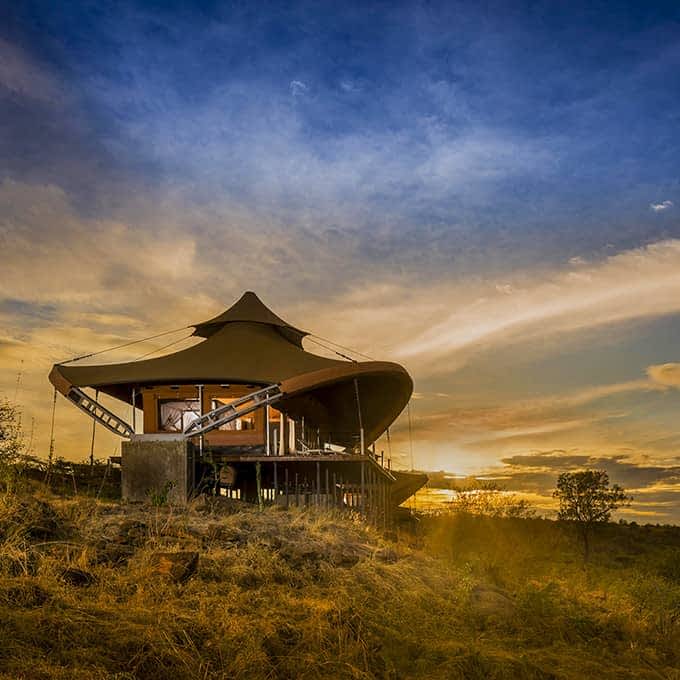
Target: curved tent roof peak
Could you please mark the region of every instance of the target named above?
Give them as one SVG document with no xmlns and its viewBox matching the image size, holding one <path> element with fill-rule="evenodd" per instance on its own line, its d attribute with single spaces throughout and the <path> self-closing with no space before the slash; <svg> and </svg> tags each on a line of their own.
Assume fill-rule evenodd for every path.
<svg viewBox="0 0 680 680">
<path fill-rule="evenodd" d="M 201 337 L 208 338 L 229 323 L 238 322 L 266 324 L 283 330 L 283 335 L 297 344 L 307 333 L 287 323 L 266 306 L 254 292 L 246 291 L 236 303 L 220 314 L 206 321 L 194 325 L 194 335 Z"/>
</svg>

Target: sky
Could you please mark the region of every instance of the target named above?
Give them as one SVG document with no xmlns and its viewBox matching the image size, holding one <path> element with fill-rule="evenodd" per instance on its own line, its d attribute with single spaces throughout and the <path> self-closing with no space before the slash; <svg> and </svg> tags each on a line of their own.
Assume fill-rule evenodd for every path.
<svg viewBox="0 0 680 680">
<path fill-rule="evenodd" d="M 410 431 L 406 413 L 393 426 L 392 456 L 398 466 L 490 476 L 507 488 L 547 499 L 559 473 L 590 467 L 605 469 L 636 498 L 623 517 L 652 522 L 680 522 L 680 10 L 672 2 L 339 2 L 287 3 L 25 2 L 0 5 L 0 394 L 19 403 L 32 450 L 42 456 L 49 449 L 52 390 L 46 378 L 52 363 L 213 317 L 250 289 L 290 323 L 376 358 L 401 362 L 415 379 Z M 91 424 L 61 397 L 56 408 L 55 454 L 78 460 L 89 456 Z M 97 434 L 97 457 L 115 454 L 120 444 L 103 432 Z M 134 350 L 142 353 L 160 346 L 159 341 Z"/>
</svg>

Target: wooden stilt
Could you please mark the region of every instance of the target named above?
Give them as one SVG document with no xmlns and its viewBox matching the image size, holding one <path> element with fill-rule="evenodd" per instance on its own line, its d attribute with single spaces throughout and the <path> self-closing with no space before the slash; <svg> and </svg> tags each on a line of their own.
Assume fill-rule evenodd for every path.
<svg viewBox="0 0 680 680">
<path fill-rule="evenodd" d="M 381 505 L 382 521 L 383 529 L 387 529 L 387 505 L 386 501 L 387 497 L 386 491 L 387 489 L 387 483 L 383 478 L 381 488 Z"/>
<path fill-rule="evenodd" d="M 360 487 L 361 499 L 361 510 L 364 514 L 366 509 L 365 496 L 365 463 L 362 459 L 361 466 L 361 483 Z"/>
<path fill-rule="evenodd" d="M 374 510 L 373 508 L 374 525 L 379 526 L 380 509 L 379 496 L 379 490 L 378 486 L 380 481 L 377 474 L 375 468 L 373 468 L 373 483 L 372 487 L 373 489 L 372 493 Z"/>
<path fill-rule="evenodd" d="M 327 464 L 325 467 L 325 508 L 328 509 L 329 507 L 329 470 Z"/>
<path fill-rule="evenodd" d="M 259 509 L 262 510 L 263 508 L 262 492 L 261 481 L 261 463 L 258 461 L 255 466 L 256 468 L 256 487 L 257 501 Z"/>
<path fill-rule="evenodd" d="M 386 530 L 389 526 L 389 515 L 390 509 L 387 503 L 389 490 L 389 486 L 385 480 L 383 480 L 383 525 Z"/>
<path fill-rule="evenodd" d="M 319 507 L 320 505 L 321 477 L 320 468 L 320 463 L 318 460 L 316 463 L 316 506 Z"/>
</svg>

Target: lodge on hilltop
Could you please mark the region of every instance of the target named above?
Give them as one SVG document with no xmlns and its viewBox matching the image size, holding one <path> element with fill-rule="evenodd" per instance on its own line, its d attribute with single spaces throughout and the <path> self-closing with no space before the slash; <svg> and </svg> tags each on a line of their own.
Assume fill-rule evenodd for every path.
<svg viewBox="0 0 680 680">
<path fill-rule="evenodd" d="M 326 358 L 304 350 L 302 342 L 307 333 L 287 323 L 267 308 L 253 292 L 246 292 L 232 307 L 212 319 L 194 325 L 193 335 L 204 339 L 189 348 L 156 358 L 116 364 L 84 365 L 77 360 L 54 365 L 49 377 L 57 390 L 101 425 L 124 438 L 121 449 L 123 499 L 142 500 L 153 490 L 172 487 L 170 496 L 181 503 L 198 491 L 206 490 L 246 501 L 354 507 L 376 522 L 389 523 L 393 510 L 426 482 L 425 475 L 393 471 L 389 460 L 375 452 L 374 442 L 385 432 L 408 403 L 414 385 L 406 370 L 397 363 Z M 97 401 L 100 392 L 131 406 L 130 424 Z"/>
</svg>

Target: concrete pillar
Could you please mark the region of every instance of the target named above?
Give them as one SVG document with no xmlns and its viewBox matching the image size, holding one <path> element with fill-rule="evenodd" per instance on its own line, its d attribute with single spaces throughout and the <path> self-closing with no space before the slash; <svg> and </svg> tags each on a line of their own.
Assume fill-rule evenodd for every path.
<svg viewBox="0 0 680 680">
<path fill-rule="evenodd" d="M 169 503 L 182 505 L 188 501 L 194 489 L 194 446 L 180 435 L 142 435 L 136 435 L 129 441 L 123 441 L 121 448 L 121 479 L 123 500 L 130 502 L 148 502 L 153 494 L 157 497 L 165 495 Z"/>
</svg>

